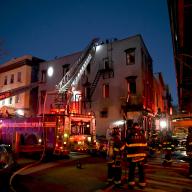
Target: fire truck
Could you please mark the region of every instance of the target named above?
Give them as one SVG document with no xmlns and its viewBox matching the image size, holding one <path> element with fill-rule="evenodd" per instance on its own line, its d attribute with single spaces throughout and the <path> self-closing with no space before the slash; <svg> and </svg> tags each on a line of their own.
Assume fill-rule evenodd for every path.
<svg viewBox="0 0 192 192">
<path fill-rule="evenodd" d="M 63 155 L 68 155 L 70 151 L 91 151 L 96 149 L 96 127 L 95 118 L 93 114 L 85 114 L 77 113 L 82 110 L 73 111 L 73 107 L 74 103 L 72 101 L 77 88 L 79 82 L 87 66 L 90 62 L 94 56 L 98 39 L 93 39 L 89 45 L 85 49 L 79 59 L 71 66 L 69 70 L 64 76 L 60 82 L 56 86 L 55 97 L 56 97 L 55 101 L 60 102 L 59 110 L 58 107 L 58 103 L 54 103 L 52 108 L 49 114 L 44 114 L 40 116 L 28 118 L 23 117 L 19 118 L 14 117 L 10 118 L 2 118 L 0 121 L 0 143 L 11 144 L 13 149 L 17 153 L 32 153 L 36 152 L 39 153 Z M 2 99 L 12 96 L 14 92 L 5 95 Z M 46 105 L 46 98 L 43 104 Z M 18 87 L 17 92 L 20 91 Z"/>
</svg>

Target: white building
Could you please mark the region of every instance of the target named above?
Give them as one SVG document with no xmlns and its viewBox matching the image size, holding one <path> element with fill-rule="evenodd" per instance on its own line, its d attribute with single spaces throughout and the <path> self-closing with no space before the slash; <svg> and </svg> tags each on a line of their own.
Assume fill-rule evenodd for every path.
<svg viewBox="0 0 192 192">
<path fill-rule="evenodd" d="M 78 85 L 77 90 L 80 90 L 75 98 L 76 102 L 72 108 L 77 104 L 77 106 L 81 106 L 81 111 L 76 111 L 79 112 L 86 113 L 90 112 L 94 113 L 96 117 L 97 135 L 106 135 L 107 130 L 109 127 L 121 124 L 121 128 L 127 125 L 125 120 L 132 119 L 138 119 L 138 115 L 142 115 L 142 120 L 139 119 L 147 132 L 151 128 L 153 112 L 153 75 L 152 60 L 140 34 L 120 40 L 114 39 L 101 42 L 97 46 L 95 55 L 86 69 Z M 40 64 L 39 77 L 43 83 L 39 88 L 39 114 L 44 113 L 48 113 L 53 108 L 55 108 L 54 103 L 55 103 L 54 98 L 55 87 L 70 68 L 70 67 L 79 57 L 81 52 L 70 55 L 50 61 L 44 62 Z M 53 68 L 53 75 L 49 77 L 47 74 L 49 66 Z M 46 96 L 46 103 L 45 100 L 45 94 Z"/>
</svg>

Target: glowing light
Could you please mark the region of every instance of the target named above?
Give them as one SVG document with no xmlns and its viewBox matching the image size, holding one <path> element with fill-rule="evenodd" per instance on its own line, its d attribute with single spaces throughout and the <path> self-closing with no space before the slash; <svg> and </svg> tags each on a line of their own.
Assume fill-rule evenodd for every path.
<svg viewBox="0 0 192 192">
<path fill-rule="evenodd" d="M 40 144 L 42 141 L 42 139 L 40 137 L 38 141 Z"/>
<path fill-rule="evenodd" d="M 97 45 L 99 46 L 96 46 L 96 52 L 100 51 L 102 46 L 101 45 Z"/>
<path fill-rule="evenodd" d="M 119 120 L 117 121 L 116 121 L 111 124 L 111 127 L 120 126 L 125 124 L 125 120 Z"/>
<path fill-rule="evenodd" d="M 88 142 L 91 142 L 91 137 L 87 137 Z"/>
<path fill-rule="evenodd" d="M 53 67 L 49 67 L 47 73 L 50 78 L 53 74 L 53 70 L 54 72 Z"/>
<path fill-rule="evenodd" d="M 167 124 L 165 120 L 160 120 L 160 127 L 163 128 L 161 129 L 166 128 Z"/>
<path fill-rule="evenodd" d="M 17 112 L 16 113 L 19 115 L 24 116 L 24 110 L 20 109 L 19 109 L 15 111 Z"/>
<path fill-rule="evenodd" d="M 67 138 L 68 136 L 67 132 L 66 134 L 65 132 L 64 137 Z"/>
</svg>

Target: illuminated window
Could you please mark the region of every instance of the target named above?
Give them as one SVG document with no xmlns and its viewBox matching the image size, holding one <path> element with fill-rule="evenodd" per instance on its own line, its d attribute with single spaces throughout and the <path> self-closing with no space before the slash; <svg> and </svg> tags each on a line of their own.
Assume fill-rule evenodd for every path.
<svg viewBox="0 0 192 192">
<path fill-rule="evenodd" d="M 126 59 L 126 65 L 130 65 L 135 64 L 135 48 L 131 48 L 126 50 L 125 49 Z"/>
<path fill-rule="evenodd" d="M 109 96 L 109 84 L 103 84 L 103 98 L 108 98 Z"/>
<path fill-rule="evenodd" d="M 21 72 L 18 72 L 17 75 L 17 82 L 21 82 Z"/>
<path fill-rule="evenodd" d="M 4 85 L 7 85 L 7 76 L 5 76 L 4 81 Z"/>
<path fill-rule="evenodd" d="M 14 74 L 11 74 L 10 84 L 11 82 L 11 84 L 14 83 Z"/>
</svg>

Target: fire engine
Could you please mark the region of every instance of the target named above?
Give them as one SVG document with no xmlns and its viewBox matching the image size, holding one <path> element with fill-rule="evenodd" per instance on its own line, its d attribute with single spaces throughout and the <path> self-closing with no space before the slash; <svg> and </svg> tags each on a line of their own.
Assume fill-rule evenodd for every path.
<svg viewBox="0 0 192 192">
<path fill-rule="evenodd" d="M 29 153 L 36 152 L 42 152 L 60 155 L 68 155 L 70 151 L 83 151 L 92 150 L 96 148 L 96 127 L 95 118 L 93 114 L 82 114 L 78 112 L 82 110 L 75 111 L 73 107 L 74 103 L 72 101 L 78 85 L 78 83 L 82 76 L 87 66 L 90 62 L 94 56 L 96 49 L 96 45 L 99 39 L 94 39 L 86 48 L 76 63 L 73 64 L 56 87 L 56 91 L 55 93 L 56 97 L 55 101 L 60 102 L 59 108 L 57 103 L 53 106 L 57 106 L 52 108 L 49 114 L 44 114 L 40 116 L 28 118 L 23 117 L 21 118 L 16 117 L 10 118 L 5 118 L 0 120 L 0 142 L 7 144 L 11 144 L 14 151 L 18 153 L 25 152 Z M 14 92 L 11 92 L 3 97 L 2 98 L 13 96 Z M 43 104 L 46 105 L 46 98 Z M 22 88 L 23 91 L 27 90 Z M 65 101 L 62 99 L 65 98 Z M 17 88 L 17 92 L 19 91 Z"/>
</svg>

